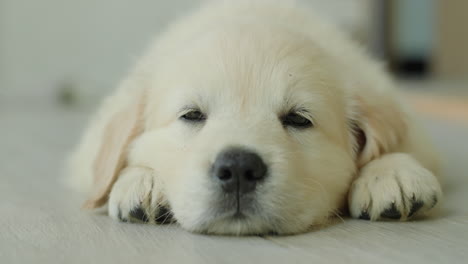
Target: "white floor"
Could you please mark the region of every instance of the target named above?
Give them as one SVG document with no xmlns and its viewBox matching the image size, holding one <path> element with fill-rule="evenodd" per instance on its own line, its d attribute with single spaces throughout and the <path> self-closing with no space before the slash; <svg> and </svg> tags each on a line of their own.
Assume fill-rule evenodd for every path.
<svg viewBox="0 0 468 264">
<path fill-rule="evenodd" d="M 441 150 L 445 154 L 446 198 L 438 214 L 422 220 L 404 223 L 384 222 L 372 222 L 346 219 L 326 228 L 301 235 L 286 237 L 220 237 L 191 234 L 175 226 L 154 226 L 114 222 L 102 212 L 92 213 L 79 210 L 81 199 L 60 186 L 60 167 L 66 153 L 75 142 L 87 118 L 87 111 L 66 110 L 51 106 L 16 105 L 10 102 L 8 106 L 0 105 L 0 263 L 150 263 L 263 263 L 396 263 L 468 263 L 468 127 L 427 119 L 425 123 Z"/>
</svg>

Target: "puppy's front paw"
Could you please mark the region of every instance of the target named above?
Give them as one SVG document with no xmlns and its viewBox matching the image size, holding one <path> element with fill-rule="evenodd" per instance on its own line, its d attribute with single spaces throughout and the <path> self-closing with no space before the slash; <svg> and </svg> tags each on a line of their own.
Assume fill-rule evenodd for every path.
<svg viewBox="0 0 468 264">
<path fill-rule="evenodd" d="M 171 213 L 164 204 L 162 193 L 160 188 L 161 184 L 158 183 L 153 171 L 146 168 L 139 168 L 131 167 L 124 170 L 113 187 L 110 195 L 108 211 L 110 216 L 115 219 L 125 222 L 134 222 L 159 224 L 163 224 L 172 222 L 173 218 Z"/>
<path fill-rule="evenodd" d="M 409 155 L 400 153 L 386 155 L 369 163 L 361 170 L 360 175 L 354 182 L 351 187 L 349 195 L 349 208 L 352 217 L 369 220 L 389 219 L 400 220 L 404 220 L 432 209 L 442 197 L 442 193 L 440 185 L 435 176 L 428 170 L 423 167 L 413 158 Z"/>
</svg>

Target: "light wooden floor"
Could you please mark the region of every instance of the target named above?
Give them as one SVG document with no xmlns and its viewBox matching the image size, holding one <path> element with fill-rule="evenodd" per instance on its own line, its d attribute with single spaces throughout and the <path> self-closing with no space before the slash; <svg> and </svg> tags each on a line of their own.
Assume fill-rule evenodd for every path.
<svg viewBox="0 0 468 264">
<path fill-rule="evenodd" d="M 408 101 L 410 106 L 417 112 L 439 119 L 460 123 L 468 124 L 468 82 L 466 81 L 451 82 L 447 81 L 431 82 L 420 82 L 414 81 L 412 82 L 406 82 L 402 83 L 402 86 L 408 88 L 403 92 L 403 97 Z"/>
</svg>

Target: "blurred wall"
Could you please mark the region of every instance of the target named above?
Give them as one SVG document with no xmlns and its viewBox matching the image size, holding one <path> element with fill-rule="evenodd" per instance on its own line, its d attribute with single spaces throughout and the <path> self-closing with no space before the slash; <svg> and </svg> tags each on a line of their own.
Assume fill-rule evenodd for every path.
<svg viewBox="0 0 468 264">
<path fill-rule="evenodd" d="M 437 40 L 436 44 L 434 69 L 437 76 L 444 79 L 468 79 L 468 0 L 440 0 L 437 1 L 438 21 L 436 28 Z"/>
<path fill-rule="evenodd" d="M 63 85 L 72 85 L 79 88 L 85 94 L 100 94 L 114 85 L 145 47 L 155 33 L 159 32 L 169 19 L 177 15 L 198 2 L 187 0 L 166 1 L 92 0 L 1 0 L 0 23 L 0 97 L 25 97 L 52 96 Z"/>
<path fill-rule="evenodd" d="M 90 98 L 100 96 L 114 87 L 156 34 L 161 31 L 168 22 L 195 6 L 199 5 L 201 0 L 39 0 L 0 0 L 0 100 L 7 101 L 17 98 L 26 98 L 33 101 L 40 97 L 53 97 L 63 88 L 72 88 L 86 98 Z M 367 7 L 368 0 L 301 0 L 314 7 L 318 13 L 323 13 L 360 39 L 366 39 L 368 21 L 366 15 L 369 11 Z"/>
<path fill-rule="evenodd" d="M 393 11 L 394 15 L 393 20 L 395 24 L 392 34 L 393 34 L 392 40 L 395 42 L 391 44 L 395 47 L 394 52 L 403 57 L 424 57 L 433 52 L 434 31 L 435 19 L 435 0 L 392 0 L 395 2 Z"/>
</svg>

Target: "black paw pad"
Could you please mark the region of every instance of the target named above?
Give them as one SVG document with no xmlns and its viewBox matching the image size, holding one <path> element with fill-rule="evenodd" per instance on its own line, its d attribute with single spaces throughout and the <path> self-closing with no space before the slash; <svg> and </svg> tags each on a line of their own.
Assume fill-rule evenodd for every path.
<svg viewBox="0 0 468 264">
<path fill-rule="evenodd" d="M 141 207 L 137 207 L 130 211 L 129 215 L 134 219 L 136 219 L 142 221 L 146 223 L 149 222 L 149 218 L 142 208 Z"/>
<path fill-rule="evenodd" d="M 419 200 L 412 200 L 411 203 L 412 203 L 411 206 L 410 213 L 409 211 L 408 217 L 410 217 L 414 215 L 414 213 L 415 213 L 419 210 L 424 206 L 424 202 Z"/>
<path fill-rule="evenodd" d="M 384 218 L 392 219 L 397 220 L 401 218 L 401 213 L 396 207 L 394 203 L 392 203 L 392 205 L 388 208 L 384 210 L 381 214 L 381 217 Z"/>
<path fill-rule="evenodd" d="M 160 207 L 155 219 L 156 224 L 167 224 L 171 223 L 175 221 L 172 213 L 167 207 L 163 206 L 161 207 Z"/>
<path fill-rule="evenodd" d="M 274 231 L 270 231 L 266 234 L 269 236 L 277 236 L 280 234 L 278 232 Z"/>
<path fill-rule="evenodd" d="M 432 199 L 433 197 L 432 202 L 433 202 L 430 208 L 433 208 L 438 202 L 438 200 L 437 195 L 433 195 Z"/>
<path fill-rule="evenodd" d="M 362 211 L 359 217 L 359 219 L 366 220 L 370 220 L 370 216 L 368 212 L 366 211 Z"/>
</svg>

